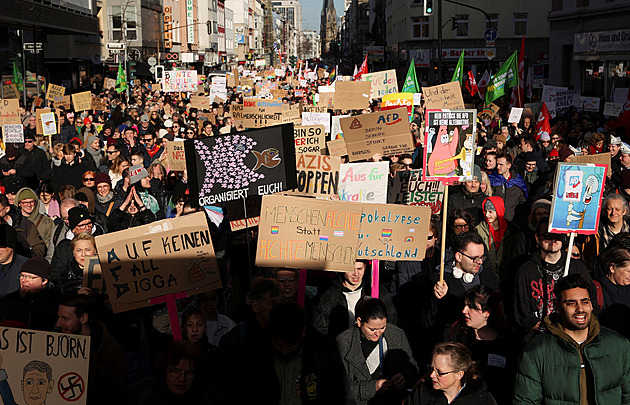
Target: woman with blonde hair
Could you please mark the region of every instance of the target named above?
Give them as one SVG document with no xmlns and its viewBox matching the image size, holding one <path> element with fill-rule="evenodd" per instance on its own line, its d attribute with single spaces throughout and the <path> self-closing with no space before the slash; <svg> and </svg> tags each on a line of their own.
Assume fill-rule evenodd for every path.
<svg viewBox="0 0 630 405">
<path fill-rule="evenodd" d="M 493 193 L 490 181 L 487 173 L 483 171 L 482 170 L 481 175 L 482 179 L 480 183 L 480 190 L 489 197 L 493 195 Z"/>
<path fill-rule="evenodd" d="M 122 174 L 124 170 L 130 167 L 130 160 L 123 156 L 117 156 L 113 161 L 109 172 L 109 176 L 112 184 L 112 188 L 115 188 L 118 182 L 123 178 Z"/>
</svg>

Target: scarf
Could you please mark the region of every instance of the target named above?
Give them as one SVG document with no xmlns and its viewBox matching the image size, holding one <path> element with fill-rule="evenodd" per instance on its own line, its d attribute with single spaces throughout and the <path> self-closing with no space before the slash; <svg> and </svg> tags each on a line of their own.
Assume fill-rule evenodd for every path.
<svg viewBox="0 0 630 405">
<path fill-rule="evenodd" d="M 102 197 L 99 193 L 95 194 L 96 200 L 101 204 L 106 204 L 110 202 L 111 202 L 114 197 L 114 193 L 115 192 L 111 191 L 104 197 Z"/>
</svg>

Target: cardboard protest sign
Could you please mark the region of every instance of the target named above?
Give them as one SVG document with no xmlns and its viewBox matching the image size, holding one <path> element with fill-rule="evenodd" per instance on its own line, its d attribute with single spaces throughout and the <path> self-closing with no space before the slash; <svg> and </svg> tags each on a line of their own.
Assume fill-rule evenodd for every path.
<svg viewBox="0 0 630 405">
<path fill-rule="evenodd" d="M 19 99 L 20 97 L 20 92 L 15 84 L 11 83 L 12 84 L 6 84 L 2 86 L 3 91 L 2 92 L 2 97 L 5 99 Z"/>
<path fill-rule="evenodd" d="M 294 126 L 294 134 L 296 153 L 314 153 L 321 154 L 321 150 L 325 148 L 325 137 L 326 135 L 324 125 L 319 125 L 317 126 Z"/>
<path fill-rule="evenodd" d="M 185 148 L 192 205 L 201 206 L 239 199 L 249 196 L 269 194 L 296 188 L 295 142 L 292 124 L 284 124 L 255 130 L 244 131 L 234 134 L 190 140 L 185 140 Z"/>
<path fill-rule="evenodd" d="M 377 98 L 380 98 L 387 94 L 398 93 L 397 75 L 395 70 L 388 70 L 377 72 L 367 73 L 362 75 L 361 80 L 366 81 L 371 83 L 370 100 Z"/>
<path fill-rule="evenodd" d="M 305 105 L 303 109 L 303 112 L 309 112 L 326 113 L 328 112 L 328 108 L 327 106 L 317 105 L 316 106 L 310 105 Z"/>
<path fill-rule="evenodd" d="M 569 157 L 570 162 L 577 163 L 591 163 L 595 164 L 606 165 L 609 171 L 611 167 L 611 152 L 602 153 L 591 155 L 583 155 L 579 156 L 573 155 Z"/>
<path fill-rule="evenodd" d="M 334 104 L 334 97 L 335 93 L 333 92 L 329 92 L 331 93 L 320 93 L 316 94 L 317 98 L 317 101 L 318 105 L 327 107 L 329 109 L 333 108 Z"/>
<path fill-rule="evenodd" d="M 328 133 L 330 132 L 330 113 L 324 112 L 326 113 L 314 112 L 302 112 L 302 126 L 317 126 L 321 125 L 324 126 L 325 132 Z"/>
<path fill-rule="evenodd" d="M 71 403 L 79 405 L 86 405 L 88 382 L 88 374 L 91 338 L 83 335 L 47 332 L 30 329 L 22 329 L 7 327 L 0 327 L 1 342 L 0 349 L 0 379 L 2 400 L 3 404 L 18 404 L 33 405 L 37 404 L 58 405 Z"/>
<path fill-rule="evenodd" d="M 500 108 L 500 107 L 493 103 L 492 102 L 489 106 L 485 106 L 477 115 L 477 117 L 481 120 L 492 120 L 495 115 L 499 112 Z"/>
<path fill-rule="evenodd" d="M 42 116 L 43 114 L 51 112 L 51 108 L 46 108 L 44 109 L 36 109 L 35 113 L 36 117 L 36 134 L 40 135 L 44 135 L 43 124 L 43 120 Z"/>
<path fill-rule="evenodd" d="M 373 203 L 387 203 L 387 195 L 389 172 L 389 162 L 364 162 L 359 163 L 340 164 L 340 169 L 339 196 L 341 201 L 347 201 Z"/>
<path fill-rule="evenodd" d="M 282 123 L 283 117 L 284 107 L 281 100 L 263 99 L 244 99 L 242 118 L 244 126 L 247 128 L 261 128 Z"/>
<path fill-rule="evenodd" d="M 334 156 L 342 157 L 348 155 L 346 144 L 343 138 L 338 138 L 340 139 L 335 139 L 327 142 L 327 147 L 329 155 Z"/>
<path fill-rule="evenodd" d="M 11 143 L 24 143 L 24 135 L 23 131 L 24 129 L 21 124 L 3 124 L 3 132 L 4 144 Z"/>
<path fill-rule="evenodd" d="M 340 158 L 332 156 L 325 156 L 317 154 L 296 154 L 297 180 L 297 187 L 294 191 L 300 194 L 319 197 L 329 197 L 338 193 L 340 162 Z"/>
<path fill-rule="evenodd" d="M 423 96 L 425 100 L 425 109 L 464 109 L 464 103 L 459 82 L 455 81 L 430 87 L 423 87 Z"/>
<path fill-rule="evenodd" d="M 91 103 L 91 109 L 97 111 L 103 111 L 107 109 L 107 105 L 102 98 L 98 97 L 93 97 Z"/>
<path fill-rule="evenodd" d="M 19 101 L 16 99 L 2 99 L 0 102 L 0 125 L 13 124 L 17 124 L 21 125 L 20 113 L 19 109 L 20 109 Z"/>
<path fill-rule="evenodd" d="M 210 112 L 203 112 L 199 115 L 205 118 L 209 121 L 214 125 L 216 125 L 216 117 L 214 113 Z"/>
<path fill-rule="evenodd" d="M 340 122 L 347 148 L 350 162 L 368 159 L 377 153 L 383 156 L 390 156 L 413 152 L 415 146 L 409 128 L 407 108 L 399 108 L 394 110 L 377 112 L 342 118 Z"/>
<path fill-rule="evenodd" d="M 262 267 L 285 267 L 303 269 L 339 271 L 352 271 L 354 267 L 361 216 L 361 203 L 343 202 L 276 195 L 265 195 L 262 200 L 256 255 L 256 265 Z"/>
<path fill-rule="evenodd" d="M 186 168 L 186 159 L 184 145 L 184 141 L 180 140 L 177 140 L 172 142 L 168 142 L 166 148 L 170 165 L 170 169 L 174 171 L 184 171 Z"/>
<path fill-rule="evenodd" d="M 357 109 L 363 109 L 369 107 L 369 100 L 371 88 L 371 82 L 356 81 L 352 82 L 347 81 L 345 82 L 337 81 L 335 84 L 335 89 L 333 105 L 334 109 L 348 110 Z"/>
<path fill-rule="evenodd" d="M 60 108 L 64 108 L 65 110 L 69 110 L 71 107 L 71 96 L 69 95 L 64 95 L 61 101 L 54 101 L 52 106 L 56 109 Z"/>
<path fill-rule="evenodd" d="M 599 112 L 601 99 L 597 97 L 582 97 L 582 95 L 579 99 L 580 110 L 584 111 L 595 112 Z"/>
<path fill-rule="evenodd" d="M 277 99 L 280 100 L 283 98 L 288 96 L 288 91 L 284 89 L 271 89 L 270 91 L 271 95 L 272 93 L 273 99 Z"/>
<path fill-rule="evenodd" d="M 104 89 L 110 89 L 115 88 L 116 80 L 112 78 L 104 78 L 104 83 L 103 85 Z"/>
<path fill-rule="evenodd" d="M 72 101 L 74 108 L 75 112 L 83 111 L 87 110 L 91 110 L 92 102 L 92 95 L 90 91 L 86 91 L 84 92 L 72 94 Z"/>
<path fill-rule="evenodd" d="M 426 242 L 431 214 L 431 210 L 427 207 L 419 206 L 409 206 L 389 204 L 380 204 L 370 205 L 364 204 L 362 208 L 361 223 L 361 228 L 357 250 L 357 259 L 400 260 L 420 261 L 424 259 L 426 248 Z"/>
<path fill-rule="evenodd" d="M 53 101 L 58 101 L 62 100 L 64 95 L 65 95 L 65 87 L 49 83 L 45 98 L 46 100 Z"/>
<path fill-rule="evenodd" d="M 155 83 L 151 84 L 151 89 L 154 93 L 156 91 L 160 91 L 162 90 L 161 83 Z"/>
<path fill-rule="evenodd" d="M 41 114 L 41 121 L 43 133 L 44 136 L 48 136 L 52 135 L 57 134 L 57 125 L 56 120 L 55 113 L 51 112 Z"/>
<path fill-rule="evenodd" d="M 94 255 L 95 256 L 85 256 L 85 263 L 83 271 L 83 275 L 82 286 L 90 289 L 92 293 L 106 293 L 106 286 L 98 256 Z"/>
<path fill-rule="evenodd" d="M 399 171 L 394 179 L 394 181 L 388 201 L 390 203 L 408 205 L 415 205 L 428 206 L 431 210 L 432 215 L 441 213 L 445 187 L 443 183 L 438 181 L 422 181 L 422 170 L 413 170 L 411 171 Z"/>
<path fill-rule="evenodd" d="M 618 117 L 623 107 L 623 104 L 608 102 L 606 102 L 604 106 L 604 110 L 603 114 L 604 116 L 613 117 Z"/>
<path fill-rule="evenodd" d="M 562 162 L 558 164 L 550 217 L 549 232 L 559 233 L 574 232 L 580 234 L 596 234 L 598 229 L 602 198 L 607 169 L 605 165 L 581 164 Z"/>
<path fill-rule="evenodd" d="M 197 108 L 199 110 L 208 110 L 210 107 L 210 101 L 209 97 L 203 96 L 196 96 L 192 95 L 194 96 L 190 96 L 190 101 L 192 105 L 193 108 Z"/>
<path fill-rule="evenodd" d="M 167 92 L 196 92 L 198 87 L 197 76 L 197 70 L 192 70 L 170 71 L 164 70 L 161 82 L 162 91 Z"/>
<path fill-rule="evenodd" d="M 318 68 L 317 71 L 317 77 L 320 79 L 324 78 L 324 76 L 326 72 L 326 70 L 322 68 Z"/>
<path fill-rule="evenodd" d="M 253 228 L 258 226 L 260 221 L 260 216 L 256 216 L 256 217 L 249 218 L 231 221 L 230 222 L 230 227 L 232 232 L 234 232 L 248 228 Z"/>
<path fill-rule="evenodd" d="M 516 123 L 520 122 L 521 117 L 523 113 L 523 108 L 513 107 L 512 106 L 508 120 L 508 123 Z"/>
<path fill-rule="evenodd" d="M 408 115 L 411 115 L 412 111 L 413 103 L 413 93 L 395 93 L 391 94 L 384 95 L 381 105 L 381 110 L 389 110 L 398 108 L 403 107 L 407 108 Z"/>
<path fill-rule="evenodd" d="M 448 182 L 469 180 L 473 177 L 474 156 L 476 132 L 476 110 L 430 110 L 426 111 L 425 129 L 424 166 L 423 181 L 435 180 Z"/>
<path fill-rule="evenodd" d="M 282 117 L 282 123 L 293 123 L 296 125 L 301 125 L 302 120 L 301 115 L 301 110 L 299 105 L 292 106 L 285 104 L 283 108 Z"/>
<path fill-rule="evenodd" d="M 107 286 L 107 292 L 115 312 L 148 306 L 150 299 L 176 293 L 185 292 L 191 295 L 219 288 L 221 284 L 216 258 L 204 212 L 194 214 L 158 221 L 153 223 L 99 236 L 96 239 L 98 253 Z"/>
</svg>

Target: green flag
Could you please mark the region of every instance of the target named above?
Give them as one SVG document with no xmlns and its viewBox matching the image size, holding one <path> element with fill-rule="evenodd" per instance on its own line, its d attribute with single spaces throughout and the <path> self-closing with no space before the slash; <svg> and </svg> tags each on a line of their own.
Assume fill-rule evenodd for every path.
<svg viewBox="0 0 630 405">
<path fill-rule="evenodd" d="M 452 78 L 451 82 L 458 81 L 459 81 L 460 85 L 460 87 L 463 83 L 463 77 L 464 59 L 464 55 L 465 51 L 466 50 L 462 49 L 455 71 Z"/>
<path fill-rule="evenodd" d="M 486 94 L 485 103 L 488 105 L 498 98 L 504 95 L 506 91 L 506 89 L 518 85 L 518 53 L 516 50 L 501 67 L 491 79 L 486 89 Z"/>
<path fill-rule="evenodd" d="M 417 81 L 417 77 L 415 69 L 415 64 L 414 59 L 412 59 L 401 92 L 404 93 L 420 93 L 420 87 Z M 409 118 L 410 122 L 413 120 L 415 106 L 412 104 L 411 114 Z"/>
<path fill-rule="evenodd" d="M 22 91 L 23 89 L 23 84 L 22 77 L 21 73 L 18 68 L 15 61 L 13 61 L 13 69 L 12 76 L 13 76 L 12 80 L 13 84 L 15 84 L 18 90 Z"/>
<path fill-rule="evenodd" d="M 119 63 L 119 68 L 116 82 L 115 87 L 116 92 L 120 94 L 128 88 L 128 85 L 126 80 L 125 73 L 122 67 L 121 63 Z"/>
</svg>

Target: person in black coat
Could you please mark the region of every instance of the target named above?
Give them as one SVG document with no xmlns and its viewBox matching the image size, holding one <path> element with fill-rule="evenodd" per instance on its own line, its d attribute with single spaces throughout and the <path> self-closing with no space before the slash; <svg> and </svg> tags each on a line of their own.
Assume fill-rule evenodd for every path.
<svg viewBox="0 0 630 405">
<path fill-rule="evenodd" d="M 61 128 L 60 135 L 58 140 L 64 144 L 68 144 L 70 141 L 72 139 L 79 136 L 75 126 L 75 116 L 73 112 L 69 112 L 66 114 L 65 121 Z M 57 143 L 56 141 L 52 144 Z M 55 141 L 55 139 L 52 140 Z"/>
<path fill-rule="evenodd" d="M 609 246 L 599 258 L 599 265 L 595 270 L 595 278 L 600 285 L 603 295 L 603 299 L 601 312 L 598 318 L 601 324 L 616 331 L 630 339 L 630 325 L 627 320 L 630 319 L 630 252 L 628 248 L 630 244 L 629 234 L 619 234 L 611 243 L 612 246 Z M 617 242 L 617 238 L 620 241 L 619 246 L 615 246 Z"/>
<path fill-rule="evenodd" d="M 52 178 L 52 172 L 50 167 L 50 163 L 46 154 L 43 150 L 35 145 L 35 135 L 25 135 L 24 140 L 24 147 L 21 151 L 21 154 L 27 158 L 30 163 L 33 174 L 32 176 L 26 179 L 28 187 L 34 190 L 39 189 L 39 182 L 50 182 Z"/>
<path fill-rule="evenodd" d="M 54 189 L 58 191 L 63 185 L 71 185 L 77 189 L 83 187 L 82 176 L 88 169 L 81 163 L 76 155 L 74 147 L 71 145 L 64 145 L 63 149 L 64 157 L 60 166 L 53 168 L 53 176 L 52 185 Z"/>
<path fill-rule="evenodd" d="M 3 186 L 19 189 L 28 185 L 27 179 L 34 177 L 34 169 L 26 156 L 20 155 L 17 149 L 14 145 L 10 144 L 6 148 L 6 155 L 0 158 L 0 177 Z"/>
<path fill-rule="evenodd" d="M 107 227 L 110 232 L 113 232 L 133 227 L 147 224 L 155 221 L 156 219 L 155 215 L 148 209 L 144 205 L 140 197 L 133 186 L 124 201 L 119 208 L 114 208 L 107 220 Z"/>
</svg>

